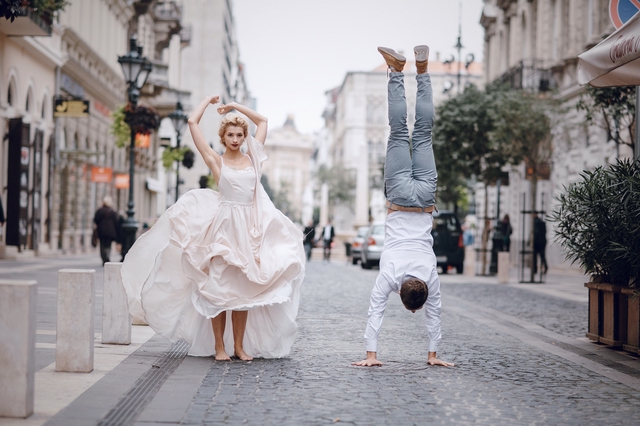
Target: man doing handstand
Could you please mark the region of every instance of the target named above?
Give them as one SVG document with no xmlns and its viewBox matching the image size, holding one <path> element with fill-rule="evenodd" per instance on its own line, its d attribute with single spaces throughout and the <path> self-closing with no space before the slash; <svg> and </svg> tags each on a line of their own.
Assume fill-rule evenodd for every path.
<svg viewBox="0 0 640 426">
<path fill-rule="evenodd" d="M 425 305 L 425 319 L 428 341 L 428 364 L 433 365 L 451 366 L 455 365 L 436 358 L 437 347 L 441 338 L 440 327 L 441 295 L 431 232 L 433 219 L 431 214 L 435 207 L 437 176 L 432 146 L 432 130 L 434 118 L 433 98 L 430 77 L 427 71 L 429 47 L 422 45 L 414 48 L 417 72 L 416 120 L 412 136 L 413 152 L 410 151 L 403 69 L 407 59 L 391 49 L 379 47 L 378 51 L 382 54 L 390 70 L 388 86 L 388 110 L 390 131 L 385 162 L 385 190 L 388 212 L 385 229 L 385 241 L 380 261 L 380 271 L 372 291 L 365 335 L 366 359 L 352 364 L 360 366 L 379 366 L 383 364 L 376 358 L 378 337 L 389 295 L 397 291 L 405 308 L 415 313 Z"/>
</svg>

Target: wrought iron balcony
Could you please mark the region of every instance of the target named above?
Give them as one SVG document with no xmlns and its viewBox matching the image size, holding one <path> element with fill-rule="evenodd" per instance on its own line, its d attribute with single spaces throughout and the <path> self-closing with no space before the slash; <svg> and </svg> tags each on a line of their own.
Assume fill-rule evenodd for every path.
<svg viewBox="0 0 640 426">
<path fill-rule="evenodd" d="M 179 23 L 182 17 L 182 5 L 179 1 L 172 0 L 161 2 L 156 4 L 153 9 L 153 14 L 157 20 L 171 21 L 175 21 Z"/>
<path fill-rule="evenodd" d="M 36 13 L 29 7 L 22 7 L 19 14 L 13 22 L 4 18 L 0 19 L 0 32 L 4 33 L 9 36 L 51 36 L 52 29 L 50 24 L 45 21 L 41 16 Z"/>
<path fill-rule="evenodd" d="M 518 90 L 530 90 L 536 92 L 545 92 L 555 88 L 555 82 L 552 76 L 551 70 L 542 68 L 542 61 L 533 59 L 523 60 L 500 76 L 499 80 L 509 85 L 510 88 Z"/>
<path fill-rule="evenodd" d="M 517 3 L 517 0 L 498 0 L 497 2 L 497 6 L 504 10 L 508 9 L 511 4 L 513 3 Z"/>
</svg>

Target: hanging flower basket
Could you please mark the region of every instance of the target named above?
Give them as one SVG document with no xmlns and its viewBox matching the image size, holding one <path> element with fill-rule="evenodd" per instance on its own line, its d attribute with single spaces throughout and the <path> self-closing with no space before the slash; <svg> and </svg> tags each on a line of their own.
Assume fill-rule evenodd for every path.
<svg viewBox="0 0 640 426">
<path fill-rule="evenodd" d="M 126 105 L 124 112 L 124 121 L 135 133 L 147 135 L 159 128 L 160 124 L 160 117 L 154 109 L 150 107 L 138 106 L 134 109 L 130 103 Z"/>
</svg>

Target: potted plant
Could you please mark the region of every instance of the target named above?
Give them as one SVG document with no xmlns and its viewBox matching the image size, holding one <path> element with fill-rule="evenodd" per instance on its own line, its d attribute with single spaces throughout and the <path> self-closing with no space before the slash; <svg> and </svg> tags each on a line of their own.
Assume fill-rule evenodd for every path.
<svg viewBox="0 0 640 426">
<path fill-rule="evenodd" d="M 567 259 L 580 265 L 586 274 L 591 275 L 591 281 L 584 284 L 589 290 L 589 317 L 587 337 L 605 344 L 623 347 L 638 354 L 640 339 L 640 322 L 637 293 L 640 280 L 640 196 L 640 161 L 627 160 L 619 160 L 608 167 L 601 166 L 592 171 L 583 171 L 579 181 L 571 185 L 558 197 L 559 205 L 552 213 L 551 219 L 556 225 L 556 239 L 565 250 Z"/>
</svg>

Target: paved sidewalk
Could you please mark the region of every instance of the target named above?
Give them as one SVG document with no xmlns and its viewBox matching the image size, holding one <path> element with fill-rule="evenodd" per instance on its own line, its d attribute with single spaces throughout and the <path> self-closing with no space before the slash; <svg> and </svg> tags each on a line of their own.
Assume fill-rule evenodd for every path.
<svg viewBox="0 0 640 426">
<path fill-rule="evenodd" d="M 185 357 L 181 345 L 171 345 L 145 327 L 133 327 L 138 346 L 127 347 L 131 355 L 121 354 L 102 366 L 96 357 L 96 369 L 106 374 L 88 385 L 85 376 L 54 373 L 44 366 L 36 375 L 40 384 L 48 374 L 53 382 L 36 390 L 36 406 L 52 403 L 63 381 L 78 394 L 58 402 L 57 411 L 41 411 L 27 420 L 0 420 L 0 425 L 73 425 L 126 424 L 141 425 L 202 424 L 311 425 L 345 423 L 357 425 L 388 424 L 543 424 L 636 424 L 640 410 L 640 359 L 631 355 L 588 342 L 584 337 L 586 326 L 586 291 L 581 277 L 571 274 L 549 273 L 546 284 L 497 284 L 496 277 L 465 277 L 461 275 L 442 275 L 443 311 L 443 342 L 438 355 L 457 364 L 454 368 L 429 367 L 426 363 L 423 317 L 405 310 L 396 296 L 390 300 L 380 338 L 379 356 L 384 364 L 381 368 L 357 368 L 349 364 L 364 357 L 363 336 L 370 292 L 378 270 L 366 271 L 341 260 L 327 264 L 311 261 L 303 287 L 298 338 L 288 359 L 216 362 L 209 358 Z M 0 263 L 0 278 L 4 277 L 4 263 Z"/>
</svg>

